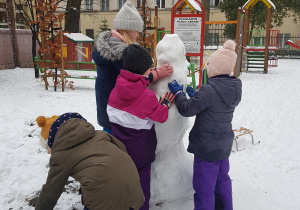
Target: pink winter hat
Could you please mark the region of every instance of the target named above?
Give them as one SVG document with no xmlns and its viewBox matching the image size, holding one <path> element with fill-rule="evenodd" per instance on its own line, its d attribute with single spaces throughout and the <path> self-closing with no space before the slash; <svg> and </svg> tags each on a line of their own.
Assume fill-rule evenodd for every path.
<svg viewBox="0 0 300 210">
<path fill-rule="evenodd" d="M 235 49 L 236 43 L 232 40 L 227 40 L 224 44 L 222 49 L 218 49 L 212 54 L 208 60 L 207 65 L 207 72 L 208 78 L 210 78 L 217 75 L 221 75 L 223 74 L 230 75 L 234 68 L 236 62 L 237 54 L 235 53 Z"/>
</svg>

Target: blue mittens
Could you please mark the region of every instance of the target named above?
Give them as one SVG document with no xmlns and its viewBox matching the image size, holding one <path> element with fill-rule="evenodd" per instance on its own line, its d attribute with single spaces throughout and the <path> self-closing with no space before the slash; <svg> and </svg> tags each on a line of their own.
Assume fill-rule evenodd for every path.
<svg viewBox="0 0 300 210">
<path fill-rule="evenodd" d="M 194 97 L 194 96 L 196 92 L 193 87 L 189 86 L 187 86 L 186 91 L 189 96 L 190 97 Z"/>
</svg>

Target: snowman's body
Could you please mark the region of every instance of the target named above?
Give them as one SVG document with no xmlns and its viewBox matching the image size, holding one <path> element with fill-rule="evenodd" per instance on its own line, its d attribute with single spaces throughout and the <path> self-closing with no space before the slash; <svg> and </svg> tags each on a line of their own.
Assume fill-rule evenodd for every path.
<svg viewBox="0 0 300 210">
<path fill-rule="evenodd" d="M 189 153 L 186 150 L 183 143 L 183 138 L 190 125 L 189 118 L 181 116 L 173 103 L 169 111 L 168 120 L 164 123 L 155 123 L 155 128 L 158 142 L 156 152 L 156 161 L 152 164 L 151 181 L 151 192 L 150 209 L 163 209 L 182 210 L 185 202 L 192 203 L 192 196 L 194 192 L 192 185 L 193 161 L 193 156 Z M 184 44 L 176 34 L 172 34 L 170 35 L 165 35 L 163 39 L 159 42 L 156 49 L 157 63 L 157 67 L 169 63 L 173 66 L 174 71 L 171 76 L 160 80 L 150 85 L 150 89 L 154 91 L 157 97 L 163 96 L 166 91 L 170 92 L 168 86 L 168 82 L 173 79 L 176 79 L 179 84 L 184 84 L 184 91 L 186 87 L 189 62 L 186 60 Z"/>
</svg>

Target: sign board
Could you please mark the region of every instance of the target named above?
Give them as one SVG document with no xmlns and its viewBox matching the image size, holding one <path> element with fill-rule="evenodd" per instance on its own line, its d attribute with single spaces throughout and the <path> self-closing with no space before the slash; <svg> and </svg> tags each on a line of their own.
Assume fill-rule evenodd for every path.
<svg viewBox="0 0 300 210">
<path fill-rule="evenodd" d="M 200 54 L 201 48 L 201 35 L 202 21 L 202 17 L 175 17 L 174 20 L 174 34 L 178 34 L 178 35 L 185 45 L 186 53 Z"/>
<path fill-rule="evenodd" d="M 200 63 L 199 67 L 203 67 L 203 56 L 204 44 L 205 22 L 205 13 L 204 8 L 200 1 L 201 0 L 179 0 L 172 6 L 171 23 L 171 34 L 177 34 L 185 45 L 186 56 L 195 57 L 200 57 Z M 200 71 L 199 76 L 199 86 L 201 88 L 202 74 Z"/>
</svg>

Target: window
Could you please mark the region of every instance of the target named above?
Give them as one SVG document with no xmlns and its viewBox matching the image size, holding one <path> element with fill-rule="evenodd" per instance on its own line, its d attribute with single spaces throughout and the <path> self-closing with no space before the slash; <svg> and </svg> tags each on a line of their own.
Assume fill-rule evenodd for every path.
<svg viewBox="0 0 300 210">
<path fill-rule="evenodd" d="M 0 28 L 8 28 L 7 17 L 6 7 L 6 3 L 0 3 Z"/>
<path fill-rule="evenodd" d="M 119 0 L 119 9 L 121 9 L 121 8 L 124 4 L 126 1 L 127 0 Z"/>
<path fill-rule="evenodd" d="M 213 8 L 218 8 L 219 0 L 210 0 L 210 7 Z"/>
<path fill-rule="evenodd" d="M 142 0 L 137 0 L 137 8 L 141 8 L 142 4 L 142 1 L 141 3 Z"/>
<path fill-rule="evenodd" d="M 93 0 L 86 0 L 86 4 L 85 4 L 87 12 L 88 11 L 92 11 L 93 9 Z"/>
<path fill-rule="evenodd" d="M 25 24 L 25 22 L 23 18 L 23 15 L 20 13 L 16 13 L 16 23 L 19 24 Z"/>
<path fill-rule="evenodd" d="M 109 11 L 109 0 L 101 0 L 101 4 L 102 8 L 101 6 L 102 9 L 100 10 L 105 11 Z"/>
<path fill-rule="evenodd" d="M 156 5 L 157 3 L 158 8 L 165 8 L 165 0 L 157 0 Z"/>
<path fill-rule="evenodd" d="M 21 13 L 24 13 L 23 8 L 24 7 L 20 4 L 17 4 L 16 7 L 16 25 L 17 29 L 25 29 L 25 22 L 23 18 L 23 14 Z"/>
<path fill-rule="evenodd" d="M 94 39 L 94 29 L 86 29 L 86 36 L 91 37 L 89 38 Z"/>
</svg>

